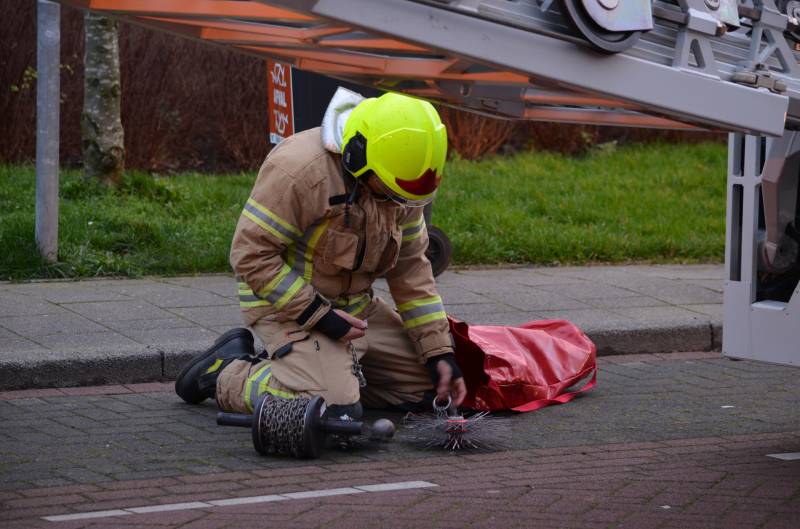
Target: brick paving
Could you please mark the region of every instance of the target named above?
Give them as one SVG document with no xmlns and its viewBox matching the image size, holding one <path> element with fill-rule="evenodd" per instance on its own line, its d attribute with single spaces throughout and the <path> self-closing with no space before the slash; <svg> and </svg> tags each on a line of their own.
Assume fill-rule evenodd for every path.
<svg viewBox="0 0 800 529">
<path fill-rule="evenodd" d="M 114 527 L 118 526 L 232 527 L 276 519 L 287 527 L 525 527 L 738 528 L 742 527 L 795 528 L 800 520 L 800 479 L 795 465 L 767 458 L 763 454 L 800 446 L 800 431 L 777 434 L 732 436 L 709 442 L 702 438 L 670 442 L 632 443 L 451 455 L 357 464 L 310 465 L 297 474 L 293 468 L 204 475 L 201 482 L 190 476 L 111 482 L 56 488 L 23 489 L 2 495 L 4 527 Z M 326 498 L 208 508 L 148 515 L 53 523 L 32 518 L 70 512 L 94 511 L 323 489 L 406 480 L 409 475 L 438 484 L 437 488 Z"/>
<path fill-rule="evenodd" d="M 713 352 L 641 355 L 601 358 L 598 387 L 574 402 L 529 414 L 502 415 L 498 436 L 503 448 L 495 452 L 450 454 L 418 450 L 402 427 L 392 444 L 362 444 L 352 451 L 329 450 L 319 460 L 305 461 L 257 456 L 246 431 L 214 425 L 214 405 L 186 406 L 173 395 L 169 385 L 131 385 L 0 393 L 0 528 L 158 527 L 168 528 L 277 527 L 362 528 L 425 527 L 492 528 L 496 527 L 676 529 L 750 528 L 775 529 L 800 527 L 800 461 L 774 459 L 766 455 L 800 452 L 800 370 L 786 367 L 723 359 Z M 438 487 L 210 507 L 60 522 L 44 521 L 47 516 L 331 489 L 419 480 L 435 483 Z"/>
</svg>

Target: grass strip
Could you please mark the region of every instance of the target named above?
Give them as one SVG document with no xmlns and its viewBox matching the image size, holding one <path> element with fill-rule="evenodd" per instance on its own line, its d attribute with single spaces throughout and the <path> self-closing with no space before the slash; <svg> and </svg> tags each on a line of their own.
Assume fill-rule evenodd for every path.
<svg viewBox="0 0 800 529">
<path fill-rule="evenodd" d="M 711 143 L 695 145 L 656 144 L 597 150 L 578 159 L 550 153 L 527 153 L 472 162 L 456 159 L 448 163 L 444 183 L 433 209 L 433 223 L 446 231 L 454 246 L 454 264 L 465 265 L 512 263 L 559 264 L 583 264 L 591 262 L 688 262 L 721 261 L 724 252 L 725 146 Z M 34 239 L 35 169 L 31 166 L 0 166 L 0 279 L 113 276 L 170 275 L 229 271 L 228 254 L 235 226 L 256 174 L 218 175 L 187 173 L 163 177 L 128 171 L 118 191 L 82 179 L 79 170 L 61 171 L 59 262 L 50 266 L 39 258 Z"/>
</svg>

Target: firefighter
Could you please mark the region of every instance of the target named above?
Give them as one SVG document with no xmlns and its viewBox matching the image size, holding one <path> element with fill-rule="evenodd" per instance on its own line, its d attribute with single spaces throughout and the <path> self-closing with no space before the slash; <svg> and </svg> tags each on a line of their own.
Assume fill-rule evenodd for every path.
<svg viewBox="0 0 800 529">
<path fill-rule="evenodd" d="M 331 414 L 359 418 L 363 407 L 407 407 L 450 397 L 457 406 L 466 396 L 466 386 L 453 352 L 453 344 L 442 301 L 436 289 L 431 266 L 425 255 L 428 240 L 422 208 L 434 198 L 443 172 L 447 148 L 446 130 L 433 106 L 428 102 L 391 92 L 370 100 L 340 88 L 328 107 L 322 126 L 295 134 L 275 147 L 264 162 L 239 220 L 232 243 L 231 262 L 238 279 L 240 303 L 245 321 L 265 345 L 265 353 L 254 356 L 252 335 L 245 329 L 235 329 L 221 336 L 212 348 L 189 362 L 176 381 L 176 392 L 187 402 L 196 403 L 213 396 L 224 411 L 248 413 L 263 392 L 282 398 L 322 395 Z M 385 278 L 397 309 L 373 293 L 373 282 L 380 277 Z"/>
</svg>

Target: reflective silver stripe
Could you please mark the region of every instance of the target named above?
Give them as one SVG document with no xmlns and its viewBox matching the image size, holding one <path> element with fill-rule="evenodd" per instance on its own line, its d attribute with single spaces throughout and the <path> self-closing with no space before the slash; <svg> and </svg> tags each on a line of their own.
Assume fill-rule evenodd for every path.
<svg viewBox="0 0 800 529">
<path fill-rule="evenodd" d="M 344 298 L 336 299 L 333 303 L 336 308 L 343 310 L 348 313 L 354 315 L 362 311 L 373 300 L 369 294 L 363 294 L 351 299 Z"/>
<path fill-rule="evenodd" d="M 268 302 L 257 296 L 254 293 L 246 283 L 239 277 L 237 277 L 238 285 L 238 291 L 240 306 L 242 308 L 250 308 L 268 305 Z"/>
<path fill-rule="evenodd" d="M 403 244 L 419 239 L 423 234 L 426 230 L 426 226 L 423 217 L 420 222 L 410 227 L 406 227 L 402 232 L 402 242 Z"/>
<path fill-rule="evenodd" d="M 420 224 L 404 230 L 403 231 L 402 233 L 403 237 L 406 237 L 413 234 L 420 232 L 425 227 L 425 223 L 424 222 L 420 223 Z"/>
<path fill-rule="evenodd" d="M 302 239 L 296 241 L 294 251 L 294 262 L 292 267 L 293 271 L 301 276 L 304 276 L 306 263 L 305 258 L 305 253 L 308 248 L 308 242 L 313 235 L 316 228 L 320 225 L 321 221 L 313 222 L 303 235 Z"/>
<path fill-rule="evenodd" d="M 262 299 L 266 299 L 269 302 L 274 305 L 285 295 L 300 276 L 294 272 L 290 271 L 283 280 L 281 280 L 275 288 Z"/>
<path fill-rule="evenodd" d="M 369 303 L 369 299 L 364 299 L 360 303 L 344 307 L 344 311 L 352 315 L 355 315 L 361 312 Z"/>
<path fill-rule="evenodd" d="M 442 303 L 433 303 L 431 304 L 422 306 L 411 309 L 400 313 L 403 321 L 408 321 L 413 319 L 440 311 L 444 311 L 444 307 Z"/>
<path fill-rule="evenodd" d="M 293 245 L 287 250 L 294 253 L 294 261 L 292 264 L 292 271 L 301 276 L 303 276 L 305 271 L 305 263 L 304 256 L 306 248 L 306 243 L 304 239 L 292 244 Z"/>
<path fill-rule="evenodd" d="M 271 291 L 265 295 L 260 295 L 254 292 L 244 283 L 240 282 L 239 287 L 239 300 L 241 304 L 250 303 L 249 307 L 258 306 L 251 304 L 259 302 L 268 303 L 280 308 L 299 291 L 303 283 L 302 277 L 291 271 L 285 264 L 281 273 L 285 275 Z M 286 296 L 282 303 L 279 302 Z"/>
<path fill-rule="evenodd" d="M 255 407 L 255 404 L 259 395 L 259 387 L 261 383 L 271 372 L 271 364 L 262 371 L 256 379 L 252 381 L 251 385 L 250 394 L 250 398 L 251 406 Z"/>
<path fill-rule="evenodd" d="M 246 203 L 244 209 L 278 232 L 289 240 L 298 240 L 297 235 L 289 230 L 279 223 L 249 203 Z"/>
</svg>

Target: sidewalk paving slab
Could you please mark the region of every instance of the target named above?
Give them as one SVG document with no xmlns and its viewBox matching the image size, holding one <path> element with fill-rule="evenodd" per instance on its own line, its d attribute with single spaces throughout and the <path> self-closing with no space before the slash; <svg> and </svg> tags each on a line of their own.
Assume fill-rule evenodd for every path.
<svg viewBox="0 0 800 529">
<path fill-rule="evenodd" d="M 186 359 L 208 347 L 221 332 L 242 324 L 234 279 L 226 274 L 191 277 L 0 283 L 0 390 L 41 387 L 138 382 L 174 377 Z M 472 324 L 513 325 L 536 319 L 567 319 L 577 324 L 595 341 L 600 355 L 719 350 L 721 341 L 723 265 L 624 265 L 576 267 L 524 267 L 450 270 L 436 279 L 449 314 Z M 390 297 L 385 281 L 375 283 L 376 295 Z"/>
</svg>

